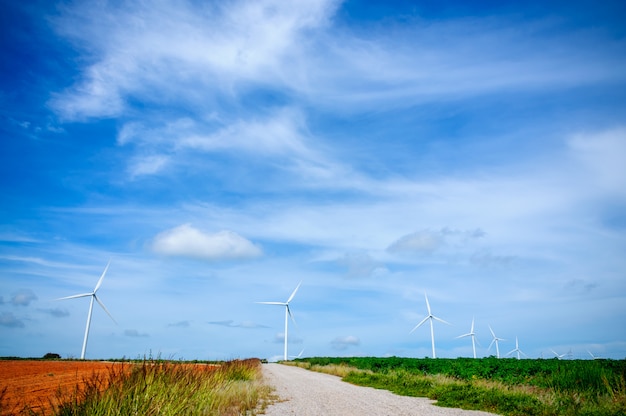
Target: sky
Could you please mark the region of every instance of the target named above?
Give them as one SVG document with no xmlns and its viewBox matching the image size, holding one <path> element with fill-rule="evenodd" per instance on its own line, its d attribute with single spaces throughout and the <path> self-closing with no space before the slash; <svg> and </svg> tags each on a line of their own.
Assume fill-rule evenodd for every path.
<svg viewBox="0 0 626 416">
<path fill-rule="evenodd" d="M 490 326 L 498 337 L 501 356 L 514 349 L 516 337 L 526 357 L 626 358 L 626 25 L 626 4 L 621 1 L 366 1 L 362 0 L 88 1 L 0 0 L 0 356 L 38 357 L 50 352 L 75 359 L 80 356 L 90 298 L 54 299 L 92 292 L 109 261 L 110 265 L 97 293 L 115 322 L 95 303 L 86 356 L 92 359 L 153 357 L 210 360 L 256 357 L 274 360 L 283 356 L 284 307 L 254 302 L 284 302 L 301 282 L 290 306 L 289 356 L 432 356 L 429 325 L 410 331 L 427 315 L 426 294 L 434 315 L 449 323 L 433 322 L 437 357 L 472 357 L 469 330 L 474 318 L 478 357 L 495 355 Z"/>
</svg>

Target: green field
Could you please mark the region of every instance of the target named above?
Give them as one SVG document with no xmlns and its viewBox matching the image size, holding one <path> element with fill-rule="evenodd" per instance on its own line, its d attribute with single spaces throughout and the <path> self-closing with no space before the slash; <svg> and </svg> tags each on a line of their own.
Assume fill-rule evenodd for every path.
<svg viewBox="0 0 626 416">
<path fill-rule="evenodd" d="M 425 397 L 437 400 L 437 405 L 487 411 L 503 415 L 525 416 L 530 415 L 592 415 L 621 416 L 626 415 L 626 360 L 615 360 L 499 359 L 493 357 L 478 359 L 461 358 L 453 359 L 431 359 L 359 357 L 339 358 L 322 357 L 296 360 L 290 363 L 313 370 L 341 375 L 346 382 L 388 390 L 401 395 Z"/>
</svg>

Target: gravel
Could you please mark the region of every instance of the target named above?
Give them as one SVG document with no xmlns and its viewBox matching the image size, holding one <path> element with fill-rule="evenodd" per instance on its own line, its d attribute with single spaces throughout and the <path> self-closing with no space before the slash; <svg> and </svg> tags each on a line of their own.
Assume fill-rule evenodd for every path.
<svg viewBox="0 0 626 416">
<path fill-rule="evenodd" d="M 277 364 L 263 364 L 263 375 L 268 384 L 274 387 L 279 398 L 275 403 L 267 407 L 265 415 L 270 416 L 283 416 L 287 415 L 310 416 L 348 416 L 352 415 L 365 416 L 402 416 L 406 415 L 435 416 L 485 416 L 494 414 L 485 412 L 439 407 L 433 405 L 434 401 L 426 398 L 399 396 L 388 391 L 365 387 L 356 386 L 342 381 L 339 377 L 315 372 L 292 366 Z"/>
</svg>

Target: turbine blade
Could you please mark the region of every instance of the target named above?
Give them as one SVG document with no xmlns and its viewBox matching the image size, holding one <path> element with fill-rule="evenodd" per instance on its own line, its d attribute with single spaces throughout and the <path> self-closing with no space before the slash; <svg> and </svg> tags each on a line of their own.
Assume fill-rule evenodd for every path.
<svg viewBox="0 0 626 416">
<path fill-rule="evenodd" d="M 426 305 L 427 304 L 428 315 L 431 315 L 431 310 L 430 306 L 426 293 L 425 294 Z"/>
<path fill-rule="evenodd" d="M 454 337 L 458 339 L 459 338 L 468 337 L 466 336 L 471 336 L 474 334 L 469 333 L 468 334 L 464 334 L 456 337 Z"/>
<path fill-rule="evenodd" d="M 262 304 L 275 305 L 286 306 L 286 303 L 282 302 L 254 302 L 258 304 Z"/>
<path fill-rule="evenodd" d="M 429 318 L 428 316 L 427 316 L 410 331 L 409 334 L 416 330 L 419 327 L 426 322 Z"/>
<path fill-rule="evenodd" d="M 489 351 L 494 343 L 495 341 L 496 343 L 496 339 L 494 338 L 489 345 L 488 350 Z"/>
<path fill-rule="evenodd" d="M 97 291 L 100 287 L 111 262 L 109 261 L 106 266 L 99 280 L 98 281 L 96 286 L 94 290 L 94 293 L 97 292 Z"/>
<path fill-rule="evenodd" d="M 492 335 L 495 340 L 496 336 L 493 330 L 490 326 L 489 324 L 489 328 Z"/>
<path fill-rule="evenodd" d="M 448 322 L 442 319 L 435 316 L 432 316 L 432 318 L 440 322 L 450 325 L 453 325 Z"/>
<path fill-rule="evenodd" d="M 482 346 L 478 339 L 475 338 L 475 334 L 474 337 L 474 338 L 477 344 L 482 347 Z"/>
<path fill-rule="evenodd" d="M 296 325 L 297 327 L 297 324 L 294 317 L 288 304 L 286 306 L 288 314 L 295 326 Z"/>
<path fill-rule="evenodd" d="M 470 332 L 473 333 L 474 333 L 474 319 L 475 321 L 474 316 L 472 320 L 471 328 Z"/>
<path fill-rule="evenodd" d="M 286 303 L 288 303 L 292 301 L 301 284 L 302 284 L 302 281 L 300 281 L 300 282 L 292 293 L 288 299 Z"/>
<path fill-rule="evenodd" d="M 117 322 L 113 317 L 105 306 L 95 294 L 94 292 L 93 296 L 94 298 L 103 309 L 116 324 L 117 324 Z"/>
<path fill-rule="evenodd" d="M 94 294 L 92 293 L 83 293 L 85 294 L 80 294 L 64 297 L 58 298 L 54 300 L 61 300 L 77 298 L 84 297 L 92 296 Z"/>
</svg>

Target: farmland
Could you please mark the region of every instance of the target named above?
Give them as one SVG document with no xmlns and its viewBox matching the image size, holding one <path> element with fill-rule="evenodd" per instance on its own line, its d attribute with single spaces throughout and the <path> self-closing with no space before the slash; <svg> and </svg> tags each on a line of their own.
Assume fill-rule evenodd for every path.
<svg viewBox="0 0 626 416">
<path fill-rule="evenodd" d="M 509 416 L 536 415 L 540 416 L 557 415 L 597 415 L 616 416 L 626 414 L 626 360 L 525 360 L 488 358 L 478 359 L 417 359 L 392 357 L 386 358 L 368 357 L 326 358 L 297 359 L 292 364 L 313 370 L 339 375 L 347 382 L 355 384 L 389 390 L 400 395 L 427 397 L 438 400 L 438 405 L 443 406 L 487 411 Z"/>
<path fill-rule="evenodd" d="M 91 415 L 95 414 L 190 415 L 221 415 L 238 414 L 256 409 L 269 394 L 269 389 L 262 384 L 260 361 L 255 359 L 237 360 L 217 364 L 209 364 L 160 360 L 147 360 L 136 362 L 45 361 L 21 360 L 0 360 L 0 415 Z"/>
</svg>

